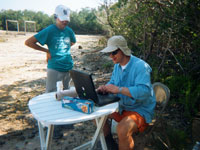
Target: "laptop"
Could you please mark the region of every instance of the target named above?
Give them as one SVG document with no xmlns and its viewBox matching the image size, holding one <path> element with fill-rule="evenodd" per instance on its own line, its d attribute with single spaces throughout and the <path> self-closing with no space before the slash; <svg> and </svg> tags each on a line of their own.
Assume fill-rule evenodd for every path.
<svg viewBox="0 0 200 150">
<path fill-rule="evenodd" d="M 74 83 L 75 88 L 78 95 L 80 99 L 84 99 L 91 100 L 95 103 L 96 106 L 104 106 L 104 105 L 119 101 L 121 99 L 114 94 L 107 94 L 105 95 L 99 94 L 96 92 L 94 84 L 92 79 L 92 75 L 78 70 L 70 70 L 70 74 Z"/>
</svg>

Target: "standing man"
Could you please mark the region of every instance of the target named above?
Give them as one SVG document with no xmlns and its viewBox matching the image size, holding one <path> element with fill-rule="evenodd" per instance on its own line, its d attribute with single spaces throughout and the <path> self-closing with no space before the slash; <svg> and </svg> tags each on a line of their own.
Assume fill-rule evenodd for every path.
<svg viewBox="0 0 200 150">
<path fill-rule="evenodd" d="M 64 89 L 68 89 L 69 88 L 69 84 L 70 78 L 69 72 L 73 67 L 73 62 L 70 51 L 71 46 L 75 44 L 76 42 L 75 34 L 71 28 L 67 26 L 70 20 L 70 9 L 63 5 L 58 5 L 55 10 L 55 14 L 54 15 L 56 22 L 56 24 L 51 25 L 36 34 L 25 41 L 25 45 L 26 45 L 36 50 L 42 51 L 47 53 L 47 61 L 48 63 L 47 68 L 46 93 L 56 91 L 56 82 L 59 81 L 63 81 L 63 85 Z M 48 48 L 41 47 L 46 44 Z M 41 46 L 37 43 L 39 42 L 42 46 Z"/>
<path fill-rule="evenodd" d="M 120 97 L 119 106 L 119 112 L 116 112 L 110 115 L 110 119 L 111 118 L 118 122 L 117 128 L 117 132 L 119 144 L 119 150 L 132 150 L 134 147 L 134 140 L 132 136 L 134 132 L 143 132 L 148 125 L 151 121 L 154 113 L 154 109 L 156 102 L 154 92 L 151 84 L 150 75 L 152 69 L 148 64 L 139 58 L 135 57 L 136 56 L 131 55 L 131 50 L 128 48 L 127 43 L 123 36 L 113 36 L 108 40 L 107 47 L 101 51 L 108 54 L 114 63 L 115 64 L 113 72 L 110 81 L 106 85 L 100 86 L 97 90 L 97 92 L 106 93 L 111 93 L 116 94 Z M 107 144 L 109 149 L 117 149 L 117 147 L 113 142 L 112 136 L 110 131 L 110 127 L 107 120 L 107 122 L 104 127 L 104 136 L 105 134 Z"/>
<path fill-rule="evenodd" d="M 68 90 L 69 86 L 70 76 L 69 72 L 73 67 L 73 62 L 72 57 L 70 52 L 71 46 L 75 44 L 76 42 L 75 34 L 71 28 L 67 26 L 70 20 L 70 9 L 63 5 L 58 5 L 55 10 L 54 16 L 57 24 L 53 24 L 44 29 L 36 34 L 25 41 L 25 45 L 26 45 L 36 50 L 42 51 L 46 53 L 47 53 L 47 63 L 48 61 L 47 70 L 46 91 L 46 93 L 56 91 L 57 87 L 56 86 L 57 81 L 62 81 L 63 83 L 63 88 Z M 60 126 L 54 126 L 56 127 L 54 131 L 54 138 L 58 139 L 62 137 L 64 133 L 61 133 L 61 129 Z M 41 47 L 46 44 L 48 48 Z M 74 126 L 68 125 L 68 128 L 72 128 Z M 38 45 L 39 42 L 42 46 Z"/>
</svg>

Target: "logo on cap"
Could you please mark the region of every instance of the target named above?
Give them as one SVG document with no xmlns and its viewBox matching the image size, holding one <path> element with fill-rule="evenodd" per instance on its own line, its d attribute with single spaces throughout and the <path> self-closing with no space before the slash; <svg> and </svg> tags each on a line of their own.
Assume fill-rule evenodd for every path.
<svg viewBox="0 0 200 150">
<path fill-rule="evenodd" d="M 64 9 L 63 11 L 64 15 L 67 15 L 67 10 Z"/>
</svg>

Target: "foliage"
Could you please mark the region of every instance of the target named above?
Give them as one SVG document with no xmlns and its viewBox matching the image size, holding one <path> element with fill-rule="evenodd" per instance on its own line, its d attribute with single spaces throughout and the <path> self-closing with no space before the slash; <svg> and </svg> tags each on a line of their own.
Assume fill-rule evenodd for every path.
<svg viewBox="0 0 200 150">
<path fill-rule="evenodd" d="M 181 76 L 170 76 L 166 78 L 163 82 L 165 82 L 169 87 L 171 91 L 171 103 L 174 104 L 182 104 L 184 107 L 184 112 L 185 116 L 190 118 L 195 115 L 198 111 L 200 111 L 198 107 L 200 96 L 200 83 L 196 82 L 196 80 L 194 80 L 189 76 L 183 75 L 179 75 Z"/>
<path fill-rule="evenodd" d="M 173 147 L 173 149 L 178 150 L 182 150 L 186 148 L 184 147 L 188 147 L 188 141 L 189 137 L 188 136 L 184 131 L 177 129 L 176 129 L 172 127 L 167 129 L 169 137 L 170 142 Z"/>
<path fill-rule="evenodd" d="M 70 25 L 76 33 L 95 34 L 102 34 L 104 32 L 102 26 L 97 22 L 97 18 L 95 14 L 96 12 L 96 10 L 95 9 L 83 8 L 81 11 L 77 12 L 72 12 L 71 15 L 71 20 Z"/>
<path fill-rule="evenodd" d="M 189 146 L 192 142 L 188 134 L 187 134 L 183 131 L 179 129 L 177 129 L 172 126 L 167 126 L 169 127 L 165 127 L 166 133 L 167 136 L 163 135 L 163 132 L 157 132 L 153 134 L 154 143 L 152 140 L 153 148 L 155 150 L 184 150 L 186 149 L 191 150 L 191 146 Z M 164 144 L 166 140 L 167 141 L 165 138 L 168 137 L 168 139 L 171 145 L 170 148 L 166 146 L 169 146 Z"/>
<path fill-rule="evenodd" d="M 129 47 L 133 50 L 134 55 L 144 59 L 153 67 L 153 81 L 161 81 L 165 82 L 165 80 L 172 83 L 171 90 L 178 89 L 175 101 L 179 102 L 181 98 L 183 104 L 184 102 L 187 112 L 192 113 L 193 106 L 197 98 L 194 97 L 198 95 L 198 86 L 195 85 L 194 78 L 197 78 L 198 82 L 200 79 L 200 70 L 199 72 L 200 64 L 200 59 L 197 58 L 200 56 L 200 23 L 199 25 L 200 19 L 200 4 L 198 0 L 183 0 L 172 1 L 168 0 L 164 1 L 152 0 L 118 0 L 118 2 L 112 5 L 108 5 L 108 3 L 104 3 L 99 9 L 98 16 L 103 24 L 108 28 L 109 36 L 118 34 L 122 35 L 127 39 Z M 190 100 L 192 95 L 195 99 Z M 177 85 L 175 89 L 172 87 Z M 102 19 L 104 15 L 106 18 Z M 179 88 L 184 86 L 184 88 Z"/>
<path fill-rule="evenodd" d="M 107 62 L 103 64 L 102 67 L 104 69 L 107 71 L 108 71 L 112 70 L 110 69 L 113 68 L 113 63 L 111 62 Z"/>
<path fill-rule="evenodd" d="M 1 10 L 0 13 L 0 19 L 1 17 L 0 23 L 0 27 L 2 30 L 6 30 L 6 20 L 15 20 L 19 22 L 19 29 L 20 31 L 24 31 L 24 21 L 35 21 L 36 23 L 36 27 L 37 31 L 39 31 L 43 29 L 45 27 L 53 23 L 52 21 L 52 17 L 50 17 L 42 12 L 36 12 L 28 10 L 21 11 L 7 10 Z M 8 26 L 9 30 L 14 31 L 16 31 L 16 24 L 10 23 Z"/>
<path fill-rule="evenodd" d="M 152 76 L 152 82 L 160 81 L 166 84 L 170 89 L 171 93 L 170 102 L 170 106 L 175 105 L 179 105 L 183 106 L 184 116 L 187 120 L 187 122 L 190 122 L 192 117 L 200 110 L 200 65 L 200 37 L 200 1 L 198 0 L 137 0 L 119 0 L 114 4 L 109 4 L 108 0 L 104 0 L 104 4 L 99 9 L 97 14 L 100 21 L 107 31 L 108 37 L 115 35 L 122 35 L 128 40 L 128 45 L 132 50 L 133 54 L 147 61 L 153 69 Z M 172 141 L 179 141 L 178 144 L 174 142 L 173 145 L 175 149 L 182 149 L 186 146 L 184 142 L 186 137 L 185 132 L 171 130 L 170 132 L 173 138 Z"/>
<path fill-rule="evenodd" d="M 161 3 L 160 1 L 152 0 L 129 0 L 131 1 L 126 1 L 109 6 L 104 5 L 100 8 L 102 9 L 101 13 L 98 13 L 100 20 L 103 16 L 107 16 L 107 19 L 101 20 L 103 24 L 107 26 L 111 32 L 111 34 L 120 34 L 124 36 L 127 40 L 130 48 L 134 51 L 134 54 L 148 61 L 152 55 L 156 55 L 158 61 L 157 63 L 161 65 L 160 68 L 162 68 L 165 61 L 168 61 L 169 64 L 177 64 L 174 69 L 180 73 L 189 71 L 193 68 L 191 66 L 195 67 L 199 64 L 199 60 L 197 58 L 200 50 L 199 46 L 200 38 L 197 38 L 200 36 L 199 25 L 200 18 L 198 14 L 200 13 L 199 3 L 197 1 L 187 0 L 183 1 L 181 0 L 172 2 L 168 1 Z"/>
<path fill-rule="evenodd" d="M 55 21 L 53 15 L 51 16 L 47 16 L 49 15 L 42 13 L 44 12 L 36 12 L 28 10 L 21 11 L 7 10 L 1 10 L 0 13 L 0 29 L 2 30 L 6 30 L 6 19 L 11 20 L 17 20 L 19 23 L 19 29 L 20 31 L 24 31 L 24 21 L 35 21 L 36 23 L 36 27 L 37 31 L 39 31 L 43 29 L 49 25 L 55 23 Z M 69 25 L 75 32 L 76 33 L 95 34 L 102 34 L 104 31 L 102 27 L 97 21 L 96 14 L 95 16 L 96 10 L 94 9 L 85 8 L 78 12 L 72 12 L 71 15 L 71 20 L 69 24 Z M 9 30 L 14 31 L 18 30 L 15 23 L 9 23 L 8 26 Z M 31 30 L 31 25 L 29 25 L 28 31 L 34 31 L 32 30 L 34 29 Z"/>
</svg>

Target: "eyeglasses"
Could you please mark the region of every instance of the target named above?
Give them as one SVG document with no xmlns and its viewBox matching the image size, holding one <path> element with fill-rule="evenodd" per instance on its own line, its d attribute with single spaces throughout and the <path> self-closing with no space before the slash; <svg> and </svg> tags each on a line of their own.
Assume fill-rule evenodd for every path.
<svg viewBox="0 0 200 150">
<path fill-rule="evenodd" d="M 118 49 L 108 54 L 111 55 L 111 53 L 113 57 L 114 56 L 118 53 L 119 49 Z"/>
</svg>

